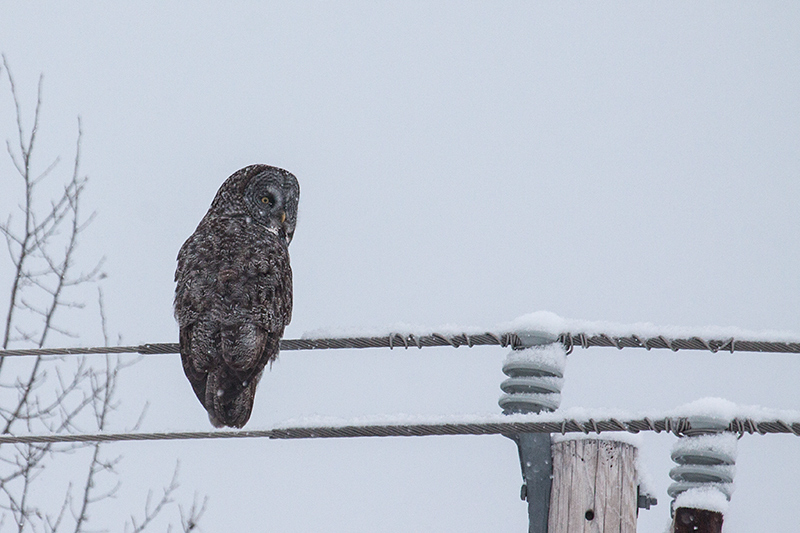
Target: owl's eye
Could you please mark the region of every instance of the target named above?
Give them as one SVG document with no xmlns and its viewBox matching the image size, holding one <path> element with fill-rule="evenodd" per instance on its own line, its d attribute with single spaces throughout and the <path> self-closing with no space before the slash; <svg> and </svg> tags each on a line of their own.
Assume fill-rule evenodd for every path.
<svg viewBox="0 0 800 533">
<path fill-rule="evenodd" d="M 261 202 L 266 205 L 273 203 L 272 198 L 269 196 L 264 196 L 261 198 Z"/>
</svg>

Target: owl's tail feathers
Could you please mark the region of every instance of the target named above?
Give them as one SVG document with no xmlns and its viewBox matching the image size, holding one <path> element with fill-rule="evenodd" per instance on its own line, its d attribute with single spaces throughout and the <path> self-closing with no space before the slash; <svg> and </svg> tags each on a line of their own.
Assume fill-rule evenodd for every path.
<svg viewBox="0 0 800 533">
<path fill-rule="evenodd" d="M 259 374 L 248 380 L 243 381 L 222 368 L 218 367 L 208 372 L 205 389 L 204 405 L 208 413 L 210 422 L 216 427 L 226 426 L 240 428 L 244 426 L 250 418 L 253 406 L 256 387 L 260 377 Z"/>
<path fill-rule="evenodd" d="M 253 323 L 246 323 L 241 325 L 219 328 L 219 346 L 214 351 L 218 351 L 226 365 L 233 370 L 239 372 L 246 372 L 256 368 L 268 345 L 272 340 L 271 335 Z"/>
</svg>

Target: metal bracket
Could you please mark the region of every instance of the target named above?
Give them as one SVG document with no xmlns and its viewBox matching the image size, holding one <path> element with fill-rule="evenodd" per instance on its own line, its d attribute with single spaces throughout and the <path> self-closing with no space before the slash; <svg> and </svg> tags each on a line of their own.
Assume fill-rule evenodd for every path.
<svg viewBox="0 0 800 533">
<path fill-rule="evenodd" d="M 644 509 L 649 510 L 653 506 L 657 505 L 658 501 L 656 497 L 648 493 L 641 493 L 641 486 L 637 486 L 637 514 L 639 509 Z"/>
<path fill-rule="evenodd" d="M 521 488 L 521 499 L 528 501 L 529 533 L 547 533 L 552 476 L 552 463 L 551 440 L 550 434 L 544 433 L 524 433 L 509 436 L 517 443 L 524 483 Z"/>
</svg>

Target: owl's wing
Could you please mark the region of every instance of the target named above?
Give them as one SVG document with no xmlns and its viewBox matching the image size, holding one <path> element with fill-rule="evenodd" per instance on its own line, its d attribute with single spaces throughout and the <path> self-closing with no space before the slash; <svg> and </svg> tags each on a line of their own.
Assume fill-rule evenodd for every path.
<svg viewBox="0 0 800 533">
<path fill-rule="evenodd" d="M 196 364 L 197 362 L 193 356 L 192 347 L 192 336 L 193 324 L 180 328 L 180 346 L 182 365 L 185 373 L 197 397 L 201 403 L 205 403 L 207 374 L 207 371 L 198 368 Z"/>
<path fill-rule="evenodd" d="M 195 231 L 182 245 L 177 256 L 177 265 L 174 278 L 176 283 L 174 306 L 175 317 L 179 325 L 180 350 L 183 370 L 200 402 L 205 404 L 208 372 L 213 355 L 206 346 L 209 334 L 206 323 L 201 324 L 202 317 L 208 315 L 210 294 L 209 287 L 209 271 L 216 268 L 216 259 L 214 252 L 201 245 L 202 241 L 210 241 L 209 236 L 214 233 L 204 218 Z"/>
</svg>

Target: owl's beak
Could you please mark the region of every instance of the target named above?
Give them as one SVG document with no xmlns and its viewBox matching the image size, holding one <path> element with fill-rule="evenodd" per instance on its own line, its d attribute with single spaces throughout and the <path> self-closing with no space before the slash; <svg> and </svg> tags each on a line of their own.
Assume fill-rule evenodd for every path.
<svg viewBox="0 0 800 533">
<path fill-rule="evenodd" d="M 281 211 L 280 216 L 282 226 L 287 246 L 289 245 L 291 241 L 293 236 L 293 231 L 291 227 L 286 223 L 287 217 L 285 211 Z"/>
</svg>

